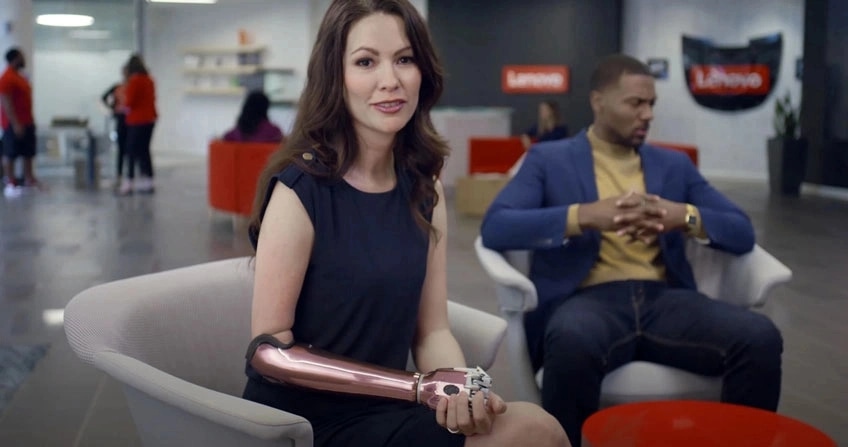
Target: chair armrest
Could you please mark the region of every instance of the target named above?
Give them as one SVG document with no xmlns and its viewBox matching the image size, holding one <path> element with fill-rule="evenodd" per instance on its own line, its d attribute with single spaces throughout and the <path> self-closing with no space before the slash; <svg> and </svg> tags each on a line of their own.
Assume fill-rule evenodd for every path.
<svg viewBox="0 0 848 447">
<path fill-rule="evenodd" d="M 180 411 L 231 429 L 246 436 L 244 440 L 294 441 L 295 446 L 312 446 L 312 428 L 307 420 L 299 416 L 237 397 L 204 388 L 173 376 L 131 357 L 115 352 L 101 351 L 94 354 L 93 362 L 95 366 L 122 383 Z M 139 433 L 151 428 L 138 426 Z M 169 430 L 174 427 L 165 427 Z"/>
<path fill-rule="evenodd" d="M 448 312 L 451 331 L 462 349 L 469 367 L 479 366 L 485 369 L 489 369 L 494 362 L 501 343 L 505 335 L 507 324 L 502 318 L 455 302 L 448 301 Z"/>
<path fill-rule="evenodd" d="M 792 274 L 790 269 L 758 245 L 749 253 L 737 256 L 698 244 L 692 243 L 687 248 L 699 288 L 704 294 L 738 305 L 748 307 L 759 307 L 765 304 L 768 294 L 773 287 L 791 280 Z"/>
<path fill-rule="evenodd" d="M 538 304 L 537 292 L 531 280 L 511 265 L 501 253 L 487 248 L 483 246 L 481 237 L 478 236 L 475 241 L 475 251 L 482 266 L 487 273 L 496 283 L 496 292 L 499 302 L 502 311 L 508 311 L 527 312 L 535 309 Z"/>
<path fill-rule="evenodd" d="M 725 271 L 725 277 L 722 287 L 726 299 L 737 304 L 753 307 L 759 307 L 765 304 L 769 292 L 774 286 L 789 282 L 793 276 L 790 269 L 761 247 L 757 245 L 752 252 L 738 257 L 731 257 Z"/>
</svg>

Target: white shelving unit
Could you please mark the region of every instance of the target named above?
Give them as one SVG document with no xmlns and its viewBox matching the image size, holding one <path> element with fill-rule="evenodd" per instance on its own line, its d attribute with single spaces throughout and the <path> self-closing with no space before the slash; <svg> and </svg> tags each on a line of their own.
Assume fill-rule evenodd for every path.
<svg viewBox="0 0 848 447">
<path fill-rule="evenodd" d="M 243 96 L 247 93 L 245 87 L 235 86 L 230 87 L 188 87 L 185 89 L 185 93 L 191 95 L 227 96 Z"/>
<path fill-rule="evenodd" d="M 240 45 L 238 46 L 225 46 L 193 47 L 185 48 L 183 51 L 184 54 L 207 55 L 238 54 L 251 54 L 260 53 L 266 50 L 266 45 Z"/>
<path fill-rule="evenodd" d="M 260 74 L 262 70 L 262 54 L 267 48 L 263 45 L 244 45 L 228 47 L 199 47 L 187 48 L 183 50 L 183 73 L 189 81 L 184 90 L 186 94 L 195 95 L 230 96 L 243 96 L 245 92 L 246 77 Z"/>
<path fill-rule="evenodd" d="M 187 81 L 184 92 L 188 95 L 231 96 L 243 96 L 249 90 L 262 88 L 273 102 L 287 104 L 297 101 L 300 89 L 294 69 L 283 67 L 269 67 L 264 65 L 263 56 L 266 49 L 265 45 L 244 45 L 228 47 L 197 47 L 183 49 L 183 74 Z"/>
<path fill-rule="evenodd" d="M 187 68 L 183 68 L 183 73 L 189 75 L 229 75 L 252 74 L 256 73 L 263 68 L 259 65 L 243 65 L 239 66 L 231 66 L 209 67 Z"/>
</svg>

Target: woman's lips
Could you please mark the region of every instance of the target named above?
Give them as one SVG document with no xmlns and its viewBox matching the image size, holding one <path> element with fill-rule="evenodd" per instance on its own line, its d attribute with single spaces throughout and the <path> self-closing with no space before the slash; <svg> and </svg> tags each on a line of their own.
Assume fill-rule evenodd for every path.
<svg viewBox="0 0 848 447">
<path fill-rule="evenodd" d="M 390 101 L 378 103 L 374 104 L 374 107 L 381 112 L 386 113 L 396 113 L 400 111 L 406 102 L 399 100 L 395 101 Z"/>
</svg>

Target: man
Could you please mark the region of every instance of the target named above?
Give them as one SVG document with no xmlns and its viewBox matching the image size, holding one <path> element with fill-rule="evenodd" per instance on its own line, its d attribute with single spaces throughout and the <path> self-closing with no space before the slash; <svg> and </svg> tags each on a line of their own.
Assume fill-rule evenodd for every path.
<svg viewBox="0 0 848 447">
<path fill-rule="evenodd" d="M 685 154 L 645 145 L 656 97 L 653 78 L 645 65 L 629 56 L 615 55 L 604 59 L 592 74 L 590 100 L 594 115 L 593 126 L 570 139 L 533 145 L 522 167 L 491 205 L 482 225 L 483 245 L 495 250 L 534 249 L 531 277 L 539 296 L 539 308 L 526 317 L 529 347 L 535 368 L 543 367 L 543 406 L 561 422 L 574 446 L 580 446 L 582 422 L 598 408 L 603 375 L 637 358 L 683 369 L 696 373 L 723 377 L 722 401 L 776 411 L 781 383 L 782 336 L 769 319 L 760 314 L 699 294 L 684 249 L 689 238 L 737 255 L 751 251 L 754 245 L 754 230 L 746 214 L 706 182 Z"/>
<path fill-rule="evenodd" d="M 7 195 L 14 192 L 19 186 L 39 186 L 39 182 L 35 177 L 33 169 L 33 161 L 36 151 L 35 128 L 32 110 L 32 89 L 26 78 L 20 72 L 25 66 L 25 58 L 22 52 L 17 48 L 12 48 L 6 54 L 7 68 L 0 78 L 0 109 L 2 116 L 0 120 L 3 130 L 2 152 L 5 175 L 5 191 Z M 22 156 L 24 169 L 23 176 L 23 185 L 19 185 L 15 173 L 15 160 Z"/>
</svg>

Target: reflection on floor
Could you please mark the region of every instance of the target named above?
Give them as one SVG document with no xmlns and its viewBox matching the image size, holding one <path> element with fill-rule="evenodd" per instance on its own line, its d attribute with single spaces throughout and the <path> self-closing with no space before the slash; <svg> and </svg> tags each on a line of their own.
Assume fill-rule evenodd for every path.
<svg viewBox="0 0 848 447">
<path fill-rule="evenodd" d="M 51 186 L 51 191 L 0 200 L 0 345 L 48 343 L 52 346 L 0 417 L 0 446 L 51 446 L 140 445 L 120 387 L 112 380 L 78 361 L 66 343 L 61 324 L 61 309 L 78 292 L 101 282 L 213 260 L 249 254 L 251 249 L 243 233 L 234 234 L 229 218 L 210 214 L 206 204 L 205 162 L 189 157 L 158 159 L 156 195 L 116 198 L 106 189 L 95 191 L 76 190 L 66 172 L 45 179 Z M 848 346 L 842 340 L 848 339 L 848 269 L 848 242 L 843 227 L 848 218 L 848 203 L 813 197 L 791 198 L 770 197 L 763 183 L 722 182 L 716 185 L 749 212 L 758 231 L 758 242 L 794 270 L 795 280 L 775 291 L 764 311 L 775 320 L 785 336 L 783 397 L 779 411 L 819 427 L 842 445 L 848 445 Z M 496 314 L 492 288 L 473 254 L 472 245 L 480 220 L 460 217 L 450 213 L 449 288 L 451 298 Z M 508 367 L 501 356 L 492 371 L 501 393 L 510 398 Z"/>
</svg>

